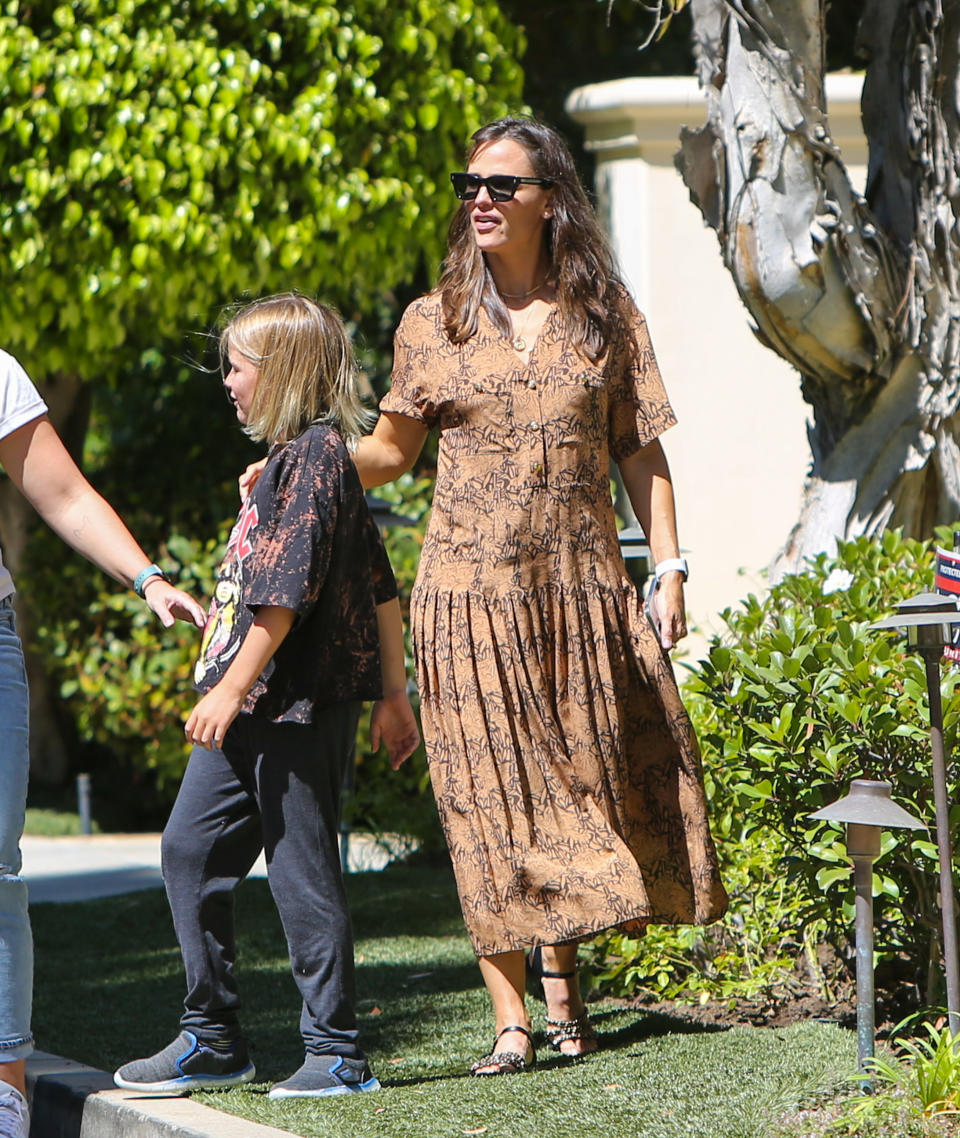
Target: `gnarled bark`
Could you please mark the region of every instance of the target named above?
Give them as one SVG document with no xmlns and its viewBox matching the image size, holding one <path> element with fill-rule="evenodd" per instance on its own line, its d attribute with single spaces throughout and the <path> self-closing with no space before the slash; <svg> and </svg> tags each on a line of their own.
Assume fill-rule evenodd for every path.
<svg viewBox="0 0 960 1138">
<path fill-rule="evenodd" d="M 823 4 L 818 0 L 692 0 L 699 79 L 708 97 L 708 123 L 702 130 L 684 132 L 677 165 L 706 221 L 717 231 L 724 259 L 762 340 L 799 369 L 804 397 L 812 405 L 811 464 L 800 518 L 777 564 L 783 572 L 843 538 L 901 524 L 911 536 L 928 537 L 934 524 L 960 518 L 960 391 L 957 380 L 960 321 L 957 164 L 960 147 L 957 128 L 958 0 L 866 0 L 858 43 L 867 60 L 862 107 L 870 157 L 865 195 L 855 192 L 830 132 L 823 83 Z"/>
</svg>

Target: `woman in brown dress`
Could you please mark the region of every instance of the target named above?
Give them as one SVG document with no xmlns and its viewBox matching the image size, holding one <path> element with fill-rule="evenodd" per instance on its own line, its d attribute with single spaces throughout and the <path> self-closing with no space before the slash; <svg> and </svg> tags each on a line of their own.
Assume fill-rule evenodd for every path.
<svg viewBox="0 0 960 1138">
<path fill-rule="evenodd" d="M 510 1073 L 533 1063 L 530 1023 L 524 1004 L 526 951 L 544 987 L 550 1041 L 565 1054 L 586 1054 L 597 1046 L 574 973 L 578 942 L 612 926 L 637 934 L 649 923 L 709 923 L 727 906 L 708 825 L 698 749 L 665 652 L 686 633 L 683 598 L 686 565 L 679 556 L 672 484 L 658 436 L 674 423 L 644 322 L 620 281 L 565 144 L 553 130 L 533 120 L 504 118 L 475 133 L 465 172 L 451 175 L 461 205 L 451 222 L 448 256 L 439 286 L 407 308 L 396 334 L 393 378 L 374 433 L 360 442 L 355 458 L 365 487 L 391 481 L 414 463 L 431 428 L 440 428 L 437 486 L 410 609 L 423 725 L 434 788 L 457 879 L 463 913 L 494 1008 L 497 1037 L 492 1052 L 473 1067 L 478 1074 Z M 645 615 L 620 555 L 610 488 L 609 460 L 616 463 L 657 565 L 660 643 Z"/>
</svg>

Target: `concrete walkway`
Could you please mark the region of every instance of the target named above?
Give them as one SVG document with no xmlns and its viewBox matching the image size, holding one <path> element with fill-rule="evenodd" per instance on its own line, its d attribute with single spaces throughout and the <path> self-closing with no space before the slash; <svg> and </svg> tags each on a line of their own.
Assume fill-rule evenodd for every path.
<svg viewBox="0 0 960 1138">
<path fill-rule="evenodd" d="M 243 1120 L 180 1097 L 146 1097 L 115 1088 L 111 1074 L 53 1055 L 37 1051 L 28 1061 L 28 1088 L 32 1109 L 31 1138 L 289 1138 L 289 1132 Z M 47 902 L 77 902 L 161 886 L 159 834 L 47 838 L 26 835 L 22 840 L 23 874 L 29 888 L 31 905 Z M 392 859 L 390 853 L 367 835 L 352 834 L 347 844 L 346 857 L 349 872 L 380 870 Z M 265 865 L 261 856 L 251 874 L 265 875 Z"/>
<path fill-rule="evenodd" d="M 22 873 L 29 886 L 30 903 L 80 901 L 137 891 L 141 889 L 162 887 L 159 834 L 133 834 L 129 835 L 98 835 L 67 837 L 44 837 L 25 835 L 21 842 L 23 861 Z M 351 834 L 347 841 L 347 872 L 362 872 L 382 869 L 392 859 L 389 851 L 367 834 Z M 262 854 L 251 872 L 251 876 L 266 876 L 266 867 Z"/>
</svg>

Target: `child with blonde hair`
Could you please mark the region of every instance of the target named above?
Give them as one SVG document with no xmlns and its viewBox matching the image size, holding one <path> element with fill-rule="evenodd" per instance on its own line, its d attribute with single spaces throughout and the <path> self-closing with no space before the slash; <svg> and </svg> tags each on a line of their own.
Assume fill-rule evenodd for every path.
<svg viewBox="0 0 960 1138">
<path fill-rule="evenodd" d="M 338 854 L 340 787 L 352 756 L 361 702 L 372 699 L 371 745 L 386 745 L 394 769 L 412 753 L 420 738 L 407 696 L 400 611 L 393 574 L 348 451 L 367 423 L 348 334 L 336 311 L 293 293 L 254 302 L 234 316 L 221 335 L 224 387 L 247 434 L 270 445 L 266 466 L 240 511 L 228 543 L 195 671 L 195 686 L 202 695 L 184 726 L 193 749 L 162 843 L 163 876 L 186 971 L 187 993 L 179 1037 L 155 1055 L 126 1064 L 114 1076 L 119 1087 L 153 1093 L 234 1086 L 256 1076 L 238 1020 L 239 998 L 234 973 L 233 891 L 264 849 L 269 882 L 288 942 L 292 971 L 303 1000 L 300 1026 L 306 1056 L 299 1070 L 270 1090 L 270 1097 L 320 1097 L 379 1089 L 359 1044 L 355 1011 L 353 944 Z"/>
</svg>

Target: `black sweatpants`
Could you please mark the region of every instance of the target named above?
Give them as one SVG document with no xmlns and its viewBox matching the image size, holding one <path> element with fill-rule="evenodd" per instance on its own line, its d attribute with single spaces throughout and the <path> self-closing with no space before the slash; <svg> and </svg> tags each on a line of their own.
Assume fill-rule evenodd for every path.
<svg viewBox="0 0 960 1138">
<path fill-rule="evenodd" d="M 201 1039 L 222 1040 L 238 1037 L 240 1001 L 235 976 L 234 890 L 264 849 L 270 887 L 288 942 L 292 972 L 303 999 L 300 1027 L 307 1053 L 361 1057 L 356 1026 L 353 941 L 339 858 L 338 841 L 340 797 L 346 763 L 353 758 L 360 703 L 350 703 L 319 710 L 312 725 L 276 724 L 241 713 L 230 727 L 220 751 L 194 747 L 161 843 L 163 877 L 186 970 L 187 993 L 181 1025 Z"/>
</svg>

